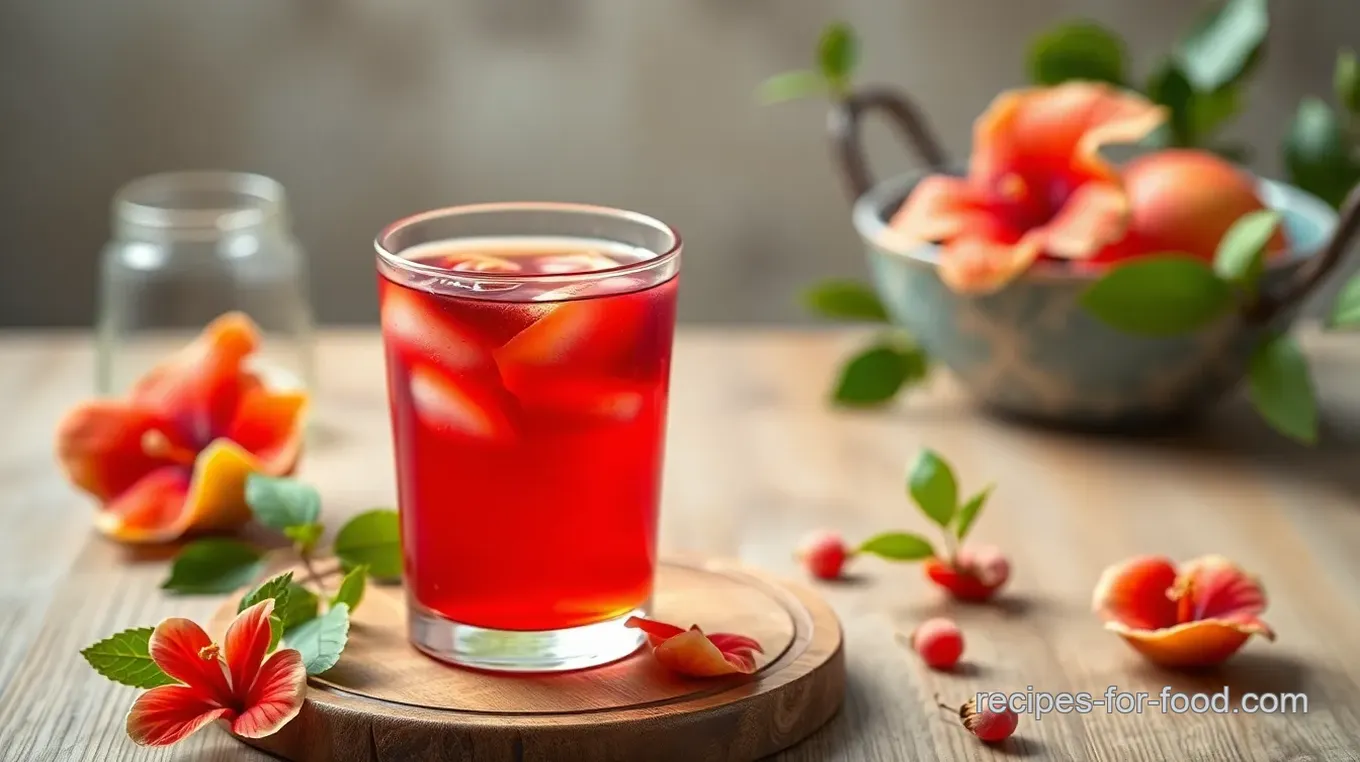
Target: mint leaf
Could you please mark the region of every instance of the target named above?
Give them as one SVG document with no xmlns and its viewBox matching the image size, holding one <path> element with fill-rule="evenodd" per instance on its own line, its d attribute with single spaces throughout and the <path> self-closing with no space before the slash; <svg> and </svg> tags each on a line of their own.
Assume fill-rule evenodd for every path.
<svg viewBox="0 0 1360 762">
<path fill-rule="evenodd" d="M 909 472 L 908 479 L 908 490 L 912 499 L 929 518 L 941 527 L 947 527 L 950 523 L 957 506 L 957 485 L 954 473 L 948 463 L 932 450 L 926 449 L 919 453 Z"/>
<path fill-rule="evenodd" d="M 758 91 L 758 97 L 761 103 L 766 105 L 814 96 L 822 96 L 828 93 L 828 82 L 819 72 L 808 70 L 797 70 L 776 75 L 764 81 Z"/>
<path fill-rule="evenodd" d="M 1269 23 L 1266 0 L 1228 0 L 1218 9 L 1200 18 L 1191 31 L 1181 42 L 1176 52 L 1178 62 L 1197 91 L 1211 91 L 1239 81 L 1245 76 L 1258 58 L 1258 53 L 1266 39 Z"/>
<path fill-rule="evenodd" d="M 292 572 L 287 572 L 266 580 L 245 596 L 241 600 L 238 606 L 238 613 L 267 599 L 275 599 L 275 612 L 286 607 L 292 581 Z"/>
<path fill-rule="evenodd" d="M 172 563 L 170 576 L 162 585 L 162 589 L 182 594 L 208 594 L 232 592 L 248 584 L 262 573 L 264 565 L 261 552 L 249 545 L 235 540 L 214 538 L 195 541 L 185 546 Z"/>
<path fill-rule="evenodd" d="M 1306 360 L 1295 341 L 1286 334 L 1269 339 L 1257 347 L 1250 360 L 1250 395 L 1255 408 L 1272 427 L 1284 435 L 1306 444 L 1315 443 L 1317 436 L 1318 415 L 1311 377 Z"/>
<path fill-rule="evenodd" d="M 261 524 L 279 530 L 316 523 L 320 513 L 320 496 L 317 490 L 311 486 L 290 478 L 278 478 L 252 473 L 246 481 L 245 498 L 255 517 Z"/>
<path fill-rule="evenodd" d="M 267 651 L 271 653 L 276 649 L 280 642 L 285 629 L 281 619 L 276 615 L 271 615 L 269 618 L 270 631 L 271 635 Z"/>
<path fill-rule="evenodd" d="M 1115 268 L 1090 287 L 1081 298 L 1085 308 L 1100 320 L 1117 329 L 1131 334 L 1156 337 L 1188 333 L 1206 325 L 1225 313 L 1232 303 L 1232 293 L 1229 285 L 1217 277 L 1205 262 L 1187 255 L 1165 254 L 1138 259 Z"/>
<path fill-rule="evenodd" d="M 1360 117 L 1360 61 L 1353 50 L 1344 50 L 1338 56 L 1333 81 L 1335 93 L 1338 104 L 1352 116 Z"/>
<path fill-rule="evenodd" d="M 828 318 L 853 321 L 876 322 L 888 322 L 888 314 L 871 287 L 854 281 L 833 280 L 824 282 L 813 287 L 804 293 L 804 302 L 809 310 Z"/>
<path fill-rule="evenodd" d="M 1360 161 L 1352 156 L 1344 124 L 1332 108 L 1318 98 L 1310 97 L 1302 101 L 1285 139 L 1284 156 L 1291 182 L 1336 207 L 1340 206 L 1348 192 L 1360 179 Z"/>
<path fill-rule="evenodd" d="M 325 528 L 319 523 L 310 523 L 286 527 L 282 529 L 283 534 L 291 540 L 300 554 L 308 554 L 314 549 Z"/>
<path fill-rule="evenodd" d="M 1187 147 L 1196 145 L 1194 109 L 1195 91 L 1182 70 L 1174 60 L 1165 60 L 1154 70 L 1146 85 L 1147 96 L 1154 102 L 1167 108 L 1169 115 L 1167 122 L 1153 134 L 1157 137 L 1149 142 L 1158 148 L 1173 146 Z"/>
<path fill-rule="evenodd" d="M 896 561 L 912 561 L 925 559 L 936 555 L 930 542 L 917 534 L 901 532 L 888 532 L 872 537 L 860 545 L 856 552 L 875 555 L 885 559 Z"/>
<path fill-rule="evenodd" d="M 954 520 L 955 535 L 959 541 L 963 541 L 994 489 L 994 485 L 990 485 L 983 490 L 976 494 L 960 508 Z"/>
<path fill-rule="evenodd" d="M 848 90 L 859 59 L 859 48 L 857 38 L 852 28 L 847 24 L 838 22 L 830 25 L 824 30 L 819 40 L 817 51 L 817 61 L 822 76 L 834 91 L 842 94 Z"/>
<path fill-rule="evenodd" d="M 1126 53 L 1124 43 L 1116 34 L 1093 22 L 1080 21 L 1059 26 L 1038 36 L 1030 45 L 1028 56 L 1028 69 L 1031 82 L 1040 85 L 1054 85 L 1073 80 L 1097 81 L 1120 85 L 1124 84 Z"/>
<path fill-rule="evenodd" d="M 335 554 L 348 569 L 365 564 L 369 567 L 371 577 L 381 580 L 399 579 L 402 574 L 399 515 L 396 511 L 385 509 L 375 509 L 356 516 L 342 527 L 336 537 L 333 550 Z"/>
<path fill-rule="evenodd" d="M 1360 326 L 1360 274 L 1351 278 L 1342 288 L 1333 307 L 1329 322 L 1329 327 L 1336 328 L 1344 328 Z"/>
<path fill-rule="evenodd" d="M 1235 222 L 1224 235 L 1217 248 L 1214 263 L 1215 272 L 1222 278 L 1238 284 L 1253 294 L 1263 269 L 1267 247 L 1278 229 L 1282 219 L 1279 213 L 1269 210 L 1262 210 L 1246 214 Z"/>
<path fill-rule="evenodd" d="M 176 682 L 153 661 L 149 654 L 149 640 L 153 632 L 151 626 L 122 631 L 89 646 L 80 652 L 84 658 L 101 676 L 118 683 L 138 688 L 151 688 Z"/>
<path fill-rule="evenodd" d="M 313 591 L 295 582 L 291 582 L 282 602 L 276 599 L 274 615 L 279 619 L 285 632 L 289 631 L 298 626 L 317 617 L 319 609 L 319 598 Z"/>
<path fill-rule="evenodd" d="M 1230 84 L 1216 90 L 1195 93 L 1189 104 L 1188 121 L 1192 135 L 1197 145 L 1241 111 L 1243 101 L 1241 86 Z"/>
<path fill-rule="evenodd" d="M 870 347 L 851 358 L 842 369 L 833 394 L 836 403 L 848 406 L 870 406 L 888 402 L 903 388 L 920 382 L 927 376 L 928 362 L 923 351 L 919 348 L 895 341 L 884 341 Z"/>
<path fill-rule="evenodd" d="M 361 601 L 365 592 L 368 568 L 365 564 L 353 568 L 344 576 L 338 589 L 331 602 L 332 606 L 344 603 L 352 613 Z"/>
<path fill-rule="evenodd" d="M 313 675 L 325 672 L 337 663 L 346 645 L 350 623 L 348 607 L 342 603 L 330 609 L 324 614 L 298 626 L 284 635 L 284 646 L 299 651 L 307 674 Z"/>
</svg>

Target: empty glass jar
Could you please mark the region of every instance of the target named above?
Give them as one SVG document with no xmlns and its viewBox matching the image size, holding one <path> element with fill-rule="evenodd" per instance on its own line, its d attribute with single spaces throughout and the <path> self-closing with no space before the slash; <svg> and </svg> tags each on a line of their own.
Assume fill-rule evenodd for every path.
<svg viewBox="0 0 1360 762">
<path fill-rule="evenodd" d="M 97 333 L 97 392 L 118 395 L 157 361 L 192 339 L 210 321 L 228 311 L 243 311 L 261 328 L 263 340 L 254 366 L 268 385 L 280 387 L 313 387 L 312 322 L 305 251 L 292 236 L 283 187 L 273 179 L 253 174 L 225 172 L 174 172 L 143 177 L 126 185 L 115 195 L 112 211 L 113 235 L 102 255 Z"/>
</svg>

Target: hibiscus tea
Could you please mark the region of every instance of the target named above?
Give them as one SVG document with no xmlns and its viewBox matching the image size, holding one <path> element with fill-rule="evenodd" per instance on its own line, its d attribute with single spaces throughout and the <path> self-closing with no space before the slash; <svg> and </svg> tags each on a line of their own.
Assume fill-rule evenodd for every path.
<svg viewBox="0 0 1360 762">
<path fill-rule="evenodd" d="M 485 669 L 537 671 L 580 668 L 621 658 L 639 646 L 638 632 L 622 627 L 623 620 L 648 611 L 652 594 L 678 266 L 678 239 L 662 224 L 629 213 L 575 206 L 491 205 L 423 215 L 393 226 L 379 241 L 380 299 L 412 639 L 416 646 L 442 660 Z M 529 233 L 515 234 L 517 214 L 525 225 Z M 398 235 L 410 225 L 422 226 L 416 235 Z"/>
</svg>

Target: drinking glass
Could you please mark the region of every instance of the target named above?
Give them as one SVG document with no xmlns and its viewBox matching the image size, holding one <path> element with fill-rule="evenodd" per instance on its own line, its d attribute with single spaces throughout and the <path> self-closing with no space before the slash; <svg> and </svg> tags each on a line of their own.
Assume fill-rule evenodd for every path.
<svg viewBox="0 0 1360 762">
<path fill-rule="evenodd" d="M 637 650 L 642 634 L 624 623 L 649 612 L 656 564 L 656 533 L 681 244 L 678 234 L 659 220 L 625 210 L 561 203 L 504 203 L 456 207 L 418 214 L 389 225 L 376 239 L 378 279 L 401 520 L 409 636 L 415 646 L 440 661 L 501 672 L 582 669 L 616 660 Z"/>
</svg>

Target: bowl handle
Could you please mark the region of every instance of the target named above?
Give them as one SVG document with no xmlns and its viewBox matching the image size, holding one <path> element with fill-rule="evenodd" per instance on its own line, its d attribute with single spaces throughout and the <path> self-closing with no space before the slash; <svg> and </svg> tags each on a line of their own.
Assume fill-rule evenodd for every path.
<svg viewBox="0 0 1360 762">
<path fill-rule="evenodd" d="M 1338 223 L 1325 248 L 1296 271 L 1291 279 L 1273 293 L 1263 293 L 1246 307 L 1245 316 L 1248 321 L 1259 324 L 1268 323 L 1285 311 L 1295 306 L 1320 285 L 1342 260 L 1360 232 L 1360 184 L 1350 191 L 1342 205 Z"/>
<path fill-rule="evenodd" d="M 869 191 L 875 182 L 868 168 L 862 145 L 861 134 L 863 118 L 874 111 L 883 111 L 903 141 L 931 171 L 946 172 L 947 159 L 941 146 L 928 127 L 920 110 L 906 97 L 888 88 L 873 86 L 857 90 L 833 105 L 828 121 L 828 129 L 841 177 L 853 202 Z"/>
</svg>

